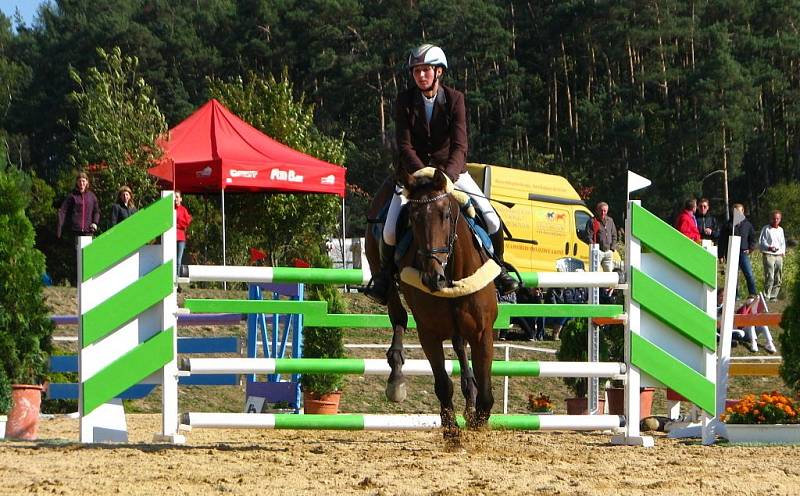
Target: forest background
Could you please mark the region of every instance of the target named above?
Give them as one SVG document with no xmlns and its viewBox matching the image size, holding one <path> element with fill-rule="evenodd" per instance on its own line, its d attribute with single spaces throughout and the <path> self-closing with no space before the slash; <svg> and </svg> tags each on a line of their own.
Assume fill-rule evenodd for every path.
<svg viewBox="0 0 800 496">
<path fill-rule="evenodd" d="M 150 138 L 181 121 L 213 95 L 274 138 L 348 168 L 347 236 L 363 235 L 366 203 L 393 166 L 393 100 L 410 82 L 404 63 L 409 48 L 426 41 L 443 46 L 451 63 L 445 82 L 466 93 L 469 118 L 470 160 L 565 175 L 589 204 L 605 200 L 621 225 L 627 169 L 653 179 L 654 184 L 640 195 L 647 207 L 669 221 L 687 196 L 710 197 L 715 215 L 724 220 L 725 177 L 730 203 L 745 203 L 758 229 L 772 208 L 782 208 L 788 236 L 798 237 L 800 209 L 800 0 L 615 1 L 409 0 L 56 0 L 43 4 L 31 25 L 0 15 L 0 134 L 7 161 L 35 175 L 35 202 L 29 213 L 51 265 L 55 210 L 71 187 L 75 169 L 101 164 L 114 173 L 106 178 L 97 167 L 94 184 L 108 210 L 115 190 L 122 182 L 136 182 L 141 201 L 154 195 L 140 172 L 151 159 L 142 146 L 125 148 L 119 136 L 135 127 Z M 218 196 L 188 199 L 199 220 L 193 229 L 196 263 L 220 263 Z M 319 204 L 311 202 L 300 209 L 279 197 L 268 200 L 239 199 L 232 207 L 243 212 L 229 224 L 229 234 L 242 236 L 279 212 L 314 212 Z M 324 201 L 329 217 L 314 224 L 320 235 L 335 235 L 336 202 Z M 270 247 L 271 262 L 280 263 L 300 252 L 303 244 Z M 253 238 L 231 242 L 240 262 Z M 113 99 L 123 99 L 132 115 L 114 112 Z M 264 227 L 262 240 L 275 231 Z M 115 80 L 125 88 L 115 91 Z"/>
</svg>

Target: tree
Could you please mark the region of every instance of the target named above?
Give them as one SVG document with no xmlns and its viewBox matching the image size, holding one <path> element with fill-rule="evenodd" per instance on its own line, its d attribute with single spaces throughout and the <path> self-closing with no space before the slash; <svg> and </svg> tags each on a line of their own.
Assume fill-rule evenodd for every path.
<svg viewBox="0 0 800 496">
<path fill-rule="evenodd" d="M 110 53 L 98 47 L 101 66 L 89 69 L 83 78 L 76 70 L 70 70 L 70 76 L 80 88 L 69 95 L 77 111 L 77 118 L 73 125 L 74 140 L 71 147 L 70 162 L 75 167 L 88 169 L 92 177 L 92 186 L 105 213 L 110 212 L 120 186 L 127 185 L 132 188 L 140 204 L 154 200 L 157 194 L 156 182 L 146 171 L 162 153 L 156 141 L 166 133 L 166 122 L 153 98 L 151 89 L 138 73 L 138 58 L 123 56 L 120 49 L 115 47 Z"/>
<path fill-rule="evenodd" d="M 34 229 L 25 214 L 25 209 L 31 201 L 30 178 L 22 171 L 6 164 L 4 148 L 0 145 L 0 232 L 0 351 L 0 393 L 0 409 L 8 393 L 8 383 L 29 384 L 42 384 L 48 369 L 48 354 L 51 350 L 51 336 L 53 328 L 42 290 L 42 276 L 44 272 L 44 257 L 34 246 Z"/>
</svg>

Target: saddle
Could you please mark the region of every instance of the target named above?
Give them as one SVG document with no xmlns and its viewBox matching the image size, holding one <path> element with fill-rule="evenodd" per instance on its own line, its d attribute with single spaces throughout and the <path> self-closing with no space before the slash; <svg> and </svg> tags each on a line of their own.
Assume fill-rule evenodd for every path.
<svg viewBox="0 0 800 496">
<path fill-rule="evenodd" d="M 457 192 L 462 194 L 466 199 L 459 199 L 463 216 L 479 244 L 485 251 L 490 258 L 494 258 L 494 250 L 488 233 L 485 227 L 486 223 L 481 215 L 477 214 L 472 204 L 472 200 L 465 193 Z M 395 251 L 395 264 L 399 262 L 407 252 L 413 240 L 413 234 L 410 228 L 407 205 L 403 205 L 399 214 L 396 227 L 396 233 L 398 241 Z M 368 220 L 373 236 L 377 239 L 382 240 L 383 229 L 387 218 L 391 201 L 391 197 L 382 208 L 377 218 Z"/>
</svg>

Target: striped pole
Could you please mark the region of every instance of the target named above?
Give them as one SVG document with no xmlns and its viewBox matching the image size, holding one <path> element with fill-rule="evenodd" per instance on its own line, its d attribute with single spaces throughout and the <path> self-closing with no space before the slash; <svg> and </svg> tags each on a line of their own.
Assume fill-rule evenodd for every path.
<svg viewBox="0 0 800 496">
<path fill-rule="evenodd" d="M 371 276 L 368 270 L 350 269 L 275 267 L 227 266 L 193 265 L 182 266 L 182 275 L 194 282 L 199 281 L 228 282 L 235 281 L 253 283 L 300 283 L 366 285 L 369 281 Z M 620 274 L 612 272 L 521 272 L 523 282 L 528 286 L 544 288 L 559 287 L 603 287 L 614 288 L 621 287 Z"/>
<path fill-rule="evenodd" d="M 230 358 L 188 358 L 181 361 L 181 370 L 188 371 L 190 375 L 221 374 L 338 374 L 361 375 L 388 375 L 391 371 L 386 359 L 312 359 Z M 625 363 L 604 362 L 506 361 L 492 361 L 492 376 L 535 377 L 616 377 L 626 373 Z M 429 376 L 433 374 L 428 360 L 405 360 L 402 371 L 406 375 Z M 445 365 L 448 375 L 461 375 L 460 363 L 456 360 L 446 360 Z"/>
<path fill-rule="evenodd" d="M 441 427 L 441 415 L 380 415 L 358 414 L 318 415 L 235 413 L 184 413 L 182 417 L 182 423 L 192 428 L 249 428 L 307 430 L 349 430 L 354 431 L 377 430 L 389 431 L 398 430 L 429 430 Z M 496 430 L 617 430 L 625 425 L 624 417 L 613 415 L 492 415 L 487 422 L 490 428 Z M 462 428 L 466 425 L 463 417 L 457 416 L 457 424 Z"/>
</svg>

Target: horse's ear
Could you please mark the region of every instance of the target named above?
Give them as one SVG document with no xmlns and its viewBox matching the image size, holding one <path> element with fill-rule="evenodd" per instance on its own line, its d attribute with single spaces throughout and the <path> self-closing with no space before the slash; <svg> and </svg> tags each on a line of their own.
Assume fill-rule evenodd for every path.
<svg viewBox="0 0 800 496">
<path fill-rule="evenodd" d="M 404 168 L 400 167 L 397 173 L 397 178 L 400 184 L 404 186 L 407 190 L 412 190 L 415 182 L 414 176 L 408 173 Z"/>
<path fill-rule="evenodd" d="M 441 191 L 446 191 L 448 183 L 448 179 L 444 172 L 438 169 L 437 169 L 434 175 L 434 183 L 435 189 Z"/>
</svg>

